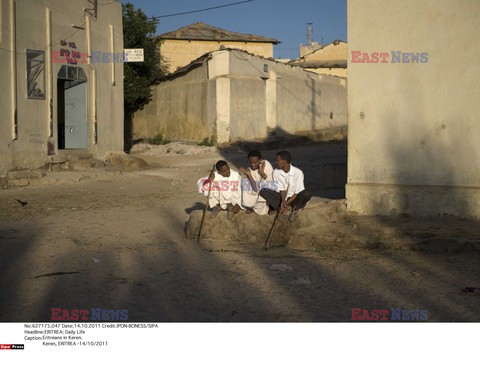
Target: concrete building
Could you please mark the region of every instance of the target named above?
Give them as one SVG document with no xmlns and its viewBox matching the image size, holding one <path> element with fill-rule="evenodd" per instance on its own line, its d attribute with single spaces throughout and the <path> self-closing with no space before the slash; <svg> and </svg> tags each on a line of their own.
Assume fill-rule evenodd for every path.
<svg viewBox="0 0 480 371">
<path fill-rule="evenodd" d="M 0 0 L 0 86 L 2 97 L 0 104 L 0 176 L 12 169 L 25 168 L 30 169 L 42 166 L 52 161 L 52 157 L 68 153 L 88 154 L 104 159 L 110 152 L 121 151 L 123 147 L 123 65 L 118 58 L 123 51 L 122 8 L 121 3 L 116 1 L 100 4 L 95 0 L 16 0 Z"/>
<path fill-rule="evenodd" d="M 244 50 L 250 53 L 268 58 L 273 58 L 273 46 L 280 42 L 276 39 L 255 35 L 234 32 L 211 26 L 202 22 L 198 22 L 187 26 L 158 36 L 158 38 L 161 42 L 160 47 L 160 53 L 165 63 L 168 63 L 168 72 L 174 72 L 177 68 L 185 66 L 206 53 L 225 48 L 234 48 Z"/>
<path fill-rule="evenodd" d="M 170 75 L 168 80 L 154 87 L 152 101 L 142 110 L 135 113 L 133 120 L 134 138 L 147 138 L 161 133 L 169 139 L 198 141 L 214 136 L 219 144 L 240 140 L 264 139 L 271 135 L 290 135 L 319 134 L 337 131 L 346 134 L 346 80 L 338 77 L 319 75 L 305 71 L 301 68 L 292 66 L 235 49 L 225 49 L 208 53 Z"/>
<path fill-rule="evenodd" d="M 348 181 L 346 192 L 349 209 L 364 214 L 452 215 L 480 219 L 480 68 L 480 44 L 477 39 L 480 14 L 480 2 L 468 0 L 438 0 L 434 2 L 423 0 L 366 0 L 362 1 L 348 1 L 349 78 L 348 85 Z"/>
<path fill-rule="evenodd" d="M 312 53 L 317 50 L 322 48 L 322 44 L 318 43 L 319 42 L 312 41 L 311 43 L 306 45 L 300 44 L 300 58 L 301 58 L 308 54 Z"/>
<path fill-rule="evenodd" d="M 320 74 L 324 74 L 342 77 L 347 77 L 347 43 L 340 40 L 336 40 L 331 43 L 320 47 L 313 47 L 311 53 L 304 54 L 306 51 L 301 49 L 301 56 L 299 59 L 289 62 L 292 65 L 298 66 L 310 71 Z"/>
</svg>

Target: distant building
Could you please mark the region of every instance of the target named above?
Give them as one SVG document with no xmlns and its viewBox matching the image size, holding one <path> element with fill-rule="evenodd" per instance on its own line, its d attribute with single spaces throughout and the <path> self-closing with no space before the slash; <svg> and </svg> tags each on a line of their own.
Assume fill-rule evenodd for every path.
<svg viewBox="0 0 480 371">
<path fill-rule="evenodd" d="M 141 110 L 136 112 L 133 119 L 134 138 L 149 138 L 161 132 L 167 139 L 198 141 L 213 136 L 219 144 L 243 140 L 264 139 L 270 136 L 312 135 L 318 138 L 325 134 L 339 133 L 336 139 L 345 139 L 347 118 L 346 93 L 346 80 L 342 78 L 315 74 L 296 67 L 251 54 L 241 50 L 227 48 L 205 54 L 167 77 L 167 81 L 162 82 L 154 87 L 152 101 Z"/>
<path fill-rule="evenodd" d="M 340 40 L 336 40 L 328 44 L 317 48 L 314 43 L 310 46 L 311 52 L 307 54 L 302 54 L 302 46 L 301 49 L 301 56 L 299 59 L 288 62 L 292 65 L 298 66 L 310 71 L 320 74 L 324 74 L 342 77 L 347 77 L 347 43 Z"/>
<path fill-rule="evenodd" d="M 0 76 L 0 176 L 13 169 L 24 168 L 30 169 L 40 167 L 51 161 L 51 156 L 75 152 L 105 158 L 110 152 L 121 151 L 123 147 L 123 65 L 115 55 L 119 57 L 123 51 L 122 4 L 113 0 L 99 7 L 96 0 L 51 0 L 47 1 L 29 0 L 16 1 L 4 0 L 0 2 L 0 64 L 2 72 Z"/>
<path fill-rule="evenodd" d="M 455 0 L 420 1 L 415 0 L 366 0 L 362 1 L 348 1 L 348 38 L 349 42 L 348 71 L 348 180 L 346 195 L 349 209 L 364 214 L 396 215 L 403 214 L 426 216 L 449 215 L 480 219 L 480 70 L 478 66 L 480 51 L 478 36 L 479 1 Z"/>
<path fill-rule="evenodd" d="M 168 65 L 168 72 L 174 72 L 177 68 L 185 66 L 202 55 L 209 52 L 225 48 L 232 48 L 241 49 L 253 54 L 268 58 L 273 58 L 273 46 L 280 43 L 278 40 L 271 38 L 250 34 L 237 33 L 219 28 L 200 22 L 198 22 L 176 30 L 159 35 L 158 38 L 161 42 L 160 49 L 161 56 Z"/>
<path fill-rule="evenodd" d="M 303 45 L 301 43 L 300 48 L 300 58 L 304 57 L 304 56 L 313 52 L 323 47 L 322 46 L 320 43 L 316 42 L 312 42 L 311 44 Z"/>
</svg>

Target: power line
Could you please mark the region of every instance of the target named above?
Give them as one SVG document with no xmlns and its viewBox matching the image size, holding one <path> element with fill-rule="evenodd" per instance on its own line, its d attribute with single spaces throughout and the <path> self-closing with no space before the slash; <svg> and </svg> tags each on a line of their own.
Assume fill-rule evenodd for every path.
<svg viewBox="0 0 480 371">
<path fill-rule="evenodd" d="M 238 2 L 221 5 L 213 7 L 206 8 L 190 11 L 165 15 L 150 17 L 156 19 L 170 17 L 188 14 L 200 12 L 222 8 L 236 5 L 255 1 L 256 0 L 243 0 L 245 1 L 240 1 Z"/>
</svg>

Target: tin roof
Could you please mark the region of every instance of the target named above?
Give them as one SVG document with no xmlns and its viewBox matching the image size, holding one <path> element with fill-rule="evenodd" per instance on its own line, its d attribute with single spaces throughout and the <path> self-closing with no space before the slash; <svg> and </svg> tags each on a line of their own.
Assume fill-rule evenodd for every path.
<svg viewBox="0 0 480 371">
<path fill-rule="evenodd" d="M 156 36 L 160 39 L 194 40 L 223 41 L 261 42 L 276 44 L 281 43 L 278 40 L 271 38 L 250 34 L 246 34 L 234 32 L 215 27 L 202 22 L 199 22 Z"/>
</svg>

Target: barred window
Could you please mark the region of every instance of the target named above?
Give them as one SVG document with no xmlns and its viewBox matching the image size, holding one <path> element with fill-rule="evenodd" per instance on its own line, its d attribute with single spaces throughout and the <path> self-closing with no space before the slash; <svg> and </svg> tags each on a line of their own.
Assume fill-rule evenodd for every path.
<svg viewBox="0 0 480 371">
<path fill-rule="evenodd" d="M 37 99 L 45 99 L 45 51 L 27 50 L 27 66 L 26 64 L 27 72 L 27 94 L 28 98 Z"/>
</svg>

